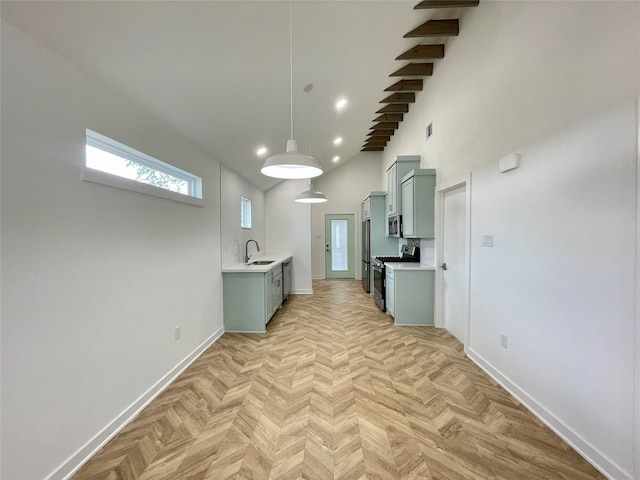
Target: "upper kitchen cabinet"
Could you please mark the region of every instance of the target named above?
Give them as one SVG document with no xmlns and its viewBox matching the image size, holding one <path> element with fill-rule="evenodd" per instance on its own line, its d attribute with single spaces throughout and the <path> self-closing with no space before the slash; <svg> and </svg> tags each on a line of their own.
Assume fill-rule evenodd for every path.
<svg viewBox="0 0 640 480">
<path fill-rule="evenodd" d="M 397 215 L 402 215 L 402 199 L 400 193 L 402 178 L 409 172 L 420 167 L 420 155 L 408 155 L 406 156 L 397 156 L 394 162 L 387 171 L 387 202 L 386 209 L 387 217 Z"/>
<path fill-rule="evenodd" d="M 403 217 L 402 222 L 402 235 L 406 238 L 434 238 L 434 212 L 436 172 L 435 169 L 416 169 L 403 176 L 401 186 L 402 210 Z"/>
<path fill-rule="evenodd" d="M 370 224 L 370 254 L 376 256 L 383 256 L 397 255 L 398 251 L 398 246 L 397 239 L 389 237 L 386 233 L 387 219 L 385 212 L 386 196 L 385 192 L 376 191 L 370 193 L 370 196 L 366 198 L 369 202 Z M 368 261 L 371 259 L 365 259 Z"/>
<path fill-rule="evenodd" d="M 363 202 L 361 205 L 361 210 L 362 220 L 364 221 L 370 219 L 371 215 L 371 202 L 370 197 L 367 197 Z"/>
</svg>

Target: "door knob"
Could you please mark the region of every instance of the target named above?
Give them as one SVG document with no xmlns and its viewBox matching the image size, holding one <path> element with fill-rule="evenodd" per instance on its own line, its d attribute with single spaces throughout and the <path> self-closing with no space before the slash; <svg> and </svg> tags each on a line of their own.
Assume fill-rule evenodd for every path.
<svg viewBox="0 0 640 480">
<path fill-rule="evenodd" d="M 441 267 L 443 270 L 447 270 L 447 265 L 446 263 L 442 263 Z"/>
</svg>

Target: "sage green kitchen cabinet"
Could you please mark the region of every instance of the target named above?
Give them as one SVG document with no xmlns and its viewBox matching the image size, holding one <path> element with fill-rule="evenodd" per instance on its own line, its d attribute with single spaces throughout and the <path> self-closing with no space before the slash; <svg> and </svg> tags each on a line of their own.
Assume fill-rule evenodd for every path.
<svg viewBox="0 0 640 480">
<path fill-rule="evenodd" d="M 367 199 L 369 201 L 370 223 L 370 254 L 373 256 L 390 256 L 398 254 L 398 238 L 388 237 L 387 232 L 388 225 L 385 213 L 386 193 L 379 191 L 372 191 Z M 370 258 L 365 260 L 370 261 Z"/>
<path fill-rule="evenodd" d="M 283 293 L 282 280 L 282 265 L 277 268 L 272 270 L 270 273 L 272 273 L 272 278 L 270 283 L 271 309 L 270 315 L 266 319 L 266 324 L 270 319 L 275 314 L 282 304 Z"/>
<path fill-rule="evenodd" d="M 395 315 L 395 272 L 393 268 L 385 268 L 385 309 L 387 313 L 393 316 Z"/>
<path fill-rule="evenodd" d="M 397 156 L 394 162 L 387 171 L 387 199 L 386 212 L 387 216 L 399 215 L 403 215 L 402 204 L 402 198 L 400 194 L 401 180 L 409 171 L 420 168 L 420 155 L 406 155 L 404 156 Z"/>
<path fill-rule="evenodd" d="M 433 267 L 413 266 L 388 261 L 385 265 L 386 278 L 385 301 L 386 312 L 394 317 L 394 324 L 401 326 L 434 326 L 434 299 L 435 273 Z M 390 277 L 393 281 L 389 282 Z"/>
<path fill-rule="evenodd" d="M 369 219 L 370 219 L 371 215 L 370 206 L 371 206 L 370 197 L 367 197 L 363 202 L 361 205 L 361 213 L 362 219 L 363 221 Z"/>
<path fill-rule="evenodd" d="M 415 169 L 404 176 L 402 180 L 401 193 L 403 209 L 402 228 L 402 236 L 406 238 L 433 238 L 435 225 L 434 219 L 435 215 L 434 203 L 435 201 L 435 188 L 436 176 L 435 169 Z"/>
<path fill-rule="evenodd" d="M 282 262 L 275 262 L 275 266 L 267 271 L 249 271 L 223 272 L 223 296 L 224 326 L 226 332 L 266 333 L 266 325 L 282 304 L 283 297 L 282 270 Z"/>
<path fill-rule="evenodd" d="M 396 193 L 397 183 L 397 166 L 395 162 L 387 171 L 387 211 L 386 209 L 387 216 L 396 215 L 397 213 L 397 197 Z"/>
</svg>

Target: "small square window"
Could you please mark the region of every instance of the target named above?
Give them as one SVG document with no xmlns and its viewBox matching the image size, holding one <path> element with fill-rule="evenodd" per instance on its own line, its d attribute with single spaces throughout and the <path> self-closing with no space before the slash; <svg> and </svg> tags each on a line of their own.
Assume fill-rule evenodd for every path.
<svg viewBox="0 0 640 480">
<path fill-rule="evenodd" d="M 241 227 L 247 229 L 251 229 L 252 227 L 251 201 L 250 199 L 241 196 Z"/>
</svg>

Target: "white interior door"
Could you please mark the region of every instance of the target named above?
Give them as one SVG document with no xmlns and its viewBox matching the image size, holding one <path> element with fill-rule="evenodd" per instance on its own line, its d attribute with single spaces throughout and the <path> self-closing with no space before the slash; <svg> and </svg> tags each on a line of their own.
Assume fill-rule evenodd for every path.
<svg viewBox="0 0 640 480">
<path fill-rule="evenodd" d="M 466 306 L 467 302 L 466 279 L 466 248 L 465 244 L 466 234 L 466 186 L 461 186 L 444 193 L 443 220 L 443 235 L 442 242 L 443 248 L 442 263 L 443 295 L 443 311 L 444 327 L 463 343 L 467 344 L 467 323 Z"/>
</svg>

